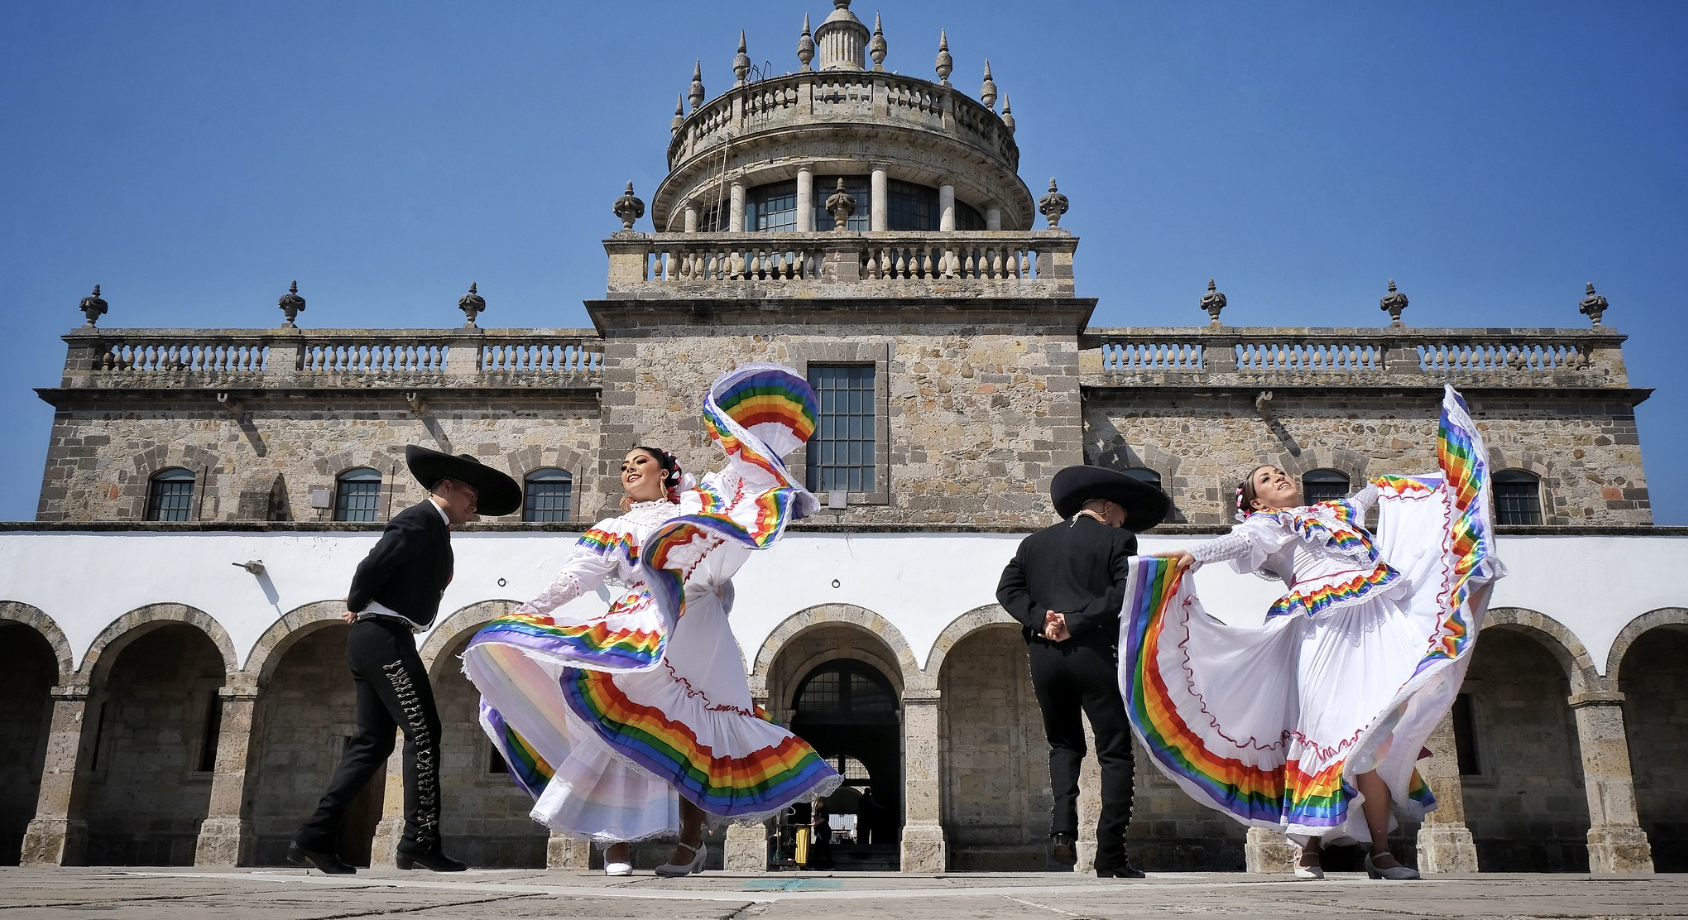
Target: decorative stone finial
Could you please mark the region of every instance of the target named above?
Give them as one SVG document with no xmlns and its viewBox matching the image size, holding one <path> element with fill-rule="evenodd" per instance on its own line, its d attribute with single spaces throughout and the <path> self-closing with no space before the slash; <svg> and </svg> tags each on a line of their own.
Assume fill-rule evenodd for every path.
<svg viewBox="0 0 1688 920">
<path fill-rule="evenodd" d="M 688 99 L 694 112 L 705 99 L 705 90 L 701 75 L 701 60 L 697 60 L 694 67 L 694 73 L 688 94 Z"/>
<path fill-rule="evenodd" d="M 1060 219 L 1069 209 L 1069 202 L 1067 197 L 1059 192 L 1055 178 L 1051 177 L 1048 193 L 1040 199 L 1038 209 L 1046 217 L 1050 229 L 1058 229 Z"/>
<path fill-rule="evenodd" d="M 752 66 L 751 61 L 747 53 L 747 46 L 745 32 L 741 30 L 740 42 L 733 63 L 733 68 L 736 79 L 735 86 L 743 86 Z"/>
<path fill-rule="evenodd" d="M 949 85 L 949 76 L 953 70 L 953 59 L 949 51 L 947 43 L 947 30 L 941 30 L 940 47 L 935 62 L 935 69 L 940 78 L 940 83 L 945 86 Z"/>
<path fill-rule="evenodd" d="M 671 133 L 677 133 L 682 125 L 684 120 L 684 101 L 683 97 L 677 96 L 677 102 L 676 109 L 671 124 Z"/>
<path fill-rule="evenodd" d="M 1211 326 L 1221 326 L 1220 314 L 1228 302 L 1225 295 L 1217 291 L 1215 281 L 1211 278 L 1207 287 L 1207 293 L 1200 298 L 1200 308 L 1209 314 Z"/>
<path fill-rule="evenodd" d="M 486 309 L 486 300 L 478 294 L 477 284 L 472 282 L 466 295 L 459 299 L 459 307 L 464 313 L 467 318 L 463 328 L 478 328 L 476 321 L 477 315 Z"/>
<path fill-rule="evenodd" d="M 284 312 L 285 321 L 281 328 L 296 328 L 295 322 L 297 315 L 306 309 L 306 300 L 298 294 L 297 280 L 291 283 L 289 292 L 281 297 L 278 302 L 279 308 Z"/>
<path fill-rule="evenodd" d="M 800 72 L 812 72 L 811 62 L 815 54 L 815 45 L 812 36 L 808 14 L 805 12 L 803 28 L 798 44 L 797 55 L 801 65 Z"/>
<path fill-rule="evenodd" d="M 623 224 L 622 232 L 631 232 L 635 221 L 645 214 L 645 205 L 643 201 L 634 195 L 634 184 L 629 180 L 624 194 L 614 202 L 613 211 Z"/>
<path fill-rule="evenodd" d="M 825 200 L 825 208 L 832 216 L 835 222 L 834 231 L 844 231 L 848 220 L 855 210 L 856 204 L 854 199 L 846 190 L 843 178 L 838 178 L 835 192 Z"/>
<path fill-rule="evenodd" d="M 100 297 L 101 291 L 100 285 L 96 284 L 93 288 L 91 295 L 85 297 L 80 301 L 79 308 L 84 314 L 87 319 L 86 328 L 91 328 L 95 327 L 97 319 L 108 312 L 108 303 Z M 1595 323 L 1598 325 L 1598 318 Z"/>
<path fill-rule="evenodd" d="M 1591 281 L 1586 284 L 1586 296 L 1579 304 L 1579 311 L 1590 318 L 1594 327 L 1602 327 L 1602 315 L 1609 307 L 1609 300 L 1601 295 L 1597 294 Z M 98 295 L 98 287 L 96 286 L 94 294 Z"/>
<path fill-rule="evenodd" d="M 1408 298 L 1403 294 L 1397 291 L 1395 281 L 1391 278 L 1388 285 L 1388 292 L 1380 301 L 1380 309 L 1390 314 L 1393 326 L 1404 326 L 1401 317 L 1408 304 Z"/>
<path fill-rule="evenodd" d="M 866 48 L 870 41 L 871 32 L 849 9 L 849 3 L 839 3 L 835 0 L 835 9 L 814 31 L 813 37 L 818 53 L 816 68 L 821 71 L 866 71 Z"/>
<path fill-rule="evenodd" d="M 1011 102 L 1008 96 L 1004 93 L 1004 106 L 1001 117 L 1004 125 L 1011 135 L 1015 130 L 1015 120 L 1011 112 Z"/>
<path fill-rule="evenodd" d="M 878 72 L 884 72 L 883 62 L 887 54 L 888 46 L 883 34 L 880 15 L 876 10 L 874 33 L 869 45 L 869 53 L 874 62 L 873 71 Z"/>
<path fill-rule="evenodd" d="M 997 97 L 997 87 L 993 79 L 988 58 L 984 65 L 984 76 L 978 100 L 988 108 L 994 108 L 994 103 Z"/>
</svg>

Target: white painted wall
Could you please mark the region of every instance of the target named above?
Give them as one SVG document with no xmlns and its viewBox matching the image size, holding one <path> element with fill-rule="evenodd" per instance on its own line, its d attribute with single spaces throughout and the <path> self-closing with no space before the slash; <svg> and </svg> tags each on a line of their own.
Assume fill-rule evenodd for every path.
<svg viewBox="0 0 1688 920">
<path fill-rule="evenodd" d="M 70 641 L 78 665 L 94 640 L 114 620 L 137 607 L 175 602 L 205 611 L 226 628 L 244 665 L 258 639 L 283 614 L 311 603 L 343 598 L 354 567 L 379 536 L 374 533 L 106 533 L 18 532 L 0 534 L 0 600 L 31 604 L 54 619 Z M 792 534 L 770 550 L 753 556 L 737 577 L 734 627 L 747 663 L 782 620 L 815 604 L 852 604 L 876 612 L 897 628 L 923 666 L 944 627 L 971 610 L 994 604 L 994 585 L 1021 537 L 995 534 Z M 1603 670 L 1612 641 L 1629 621 L 1658 607 L 1688 607 L 1688 536 L 1530 536 L 1501 538 L 1497 550 L 1512 572 L 1497 589 L 1492 606 L 1525 608 L 1550 616 L 1574 632 Z M 492 599 L 526 600 L 541 590 L 576 537 L 566 534 L 465 533 L 453 537 L 457 573 L 443 600 L 441 621 L 454 610 Z M 1270 582 L 1214 566 L 1196 575 L 1205 606 L 1235 623 L 1258 622 L 1280 589 Z M 1144 553 L 1190 546 L 1205 537 L 1148 535 L 1139 540 Z M 262 559 L 267 571 L 259 578 L 232 564 Z M 603 607 L 610 593 L 573 602 L 581 610 Z"/>
</svg>

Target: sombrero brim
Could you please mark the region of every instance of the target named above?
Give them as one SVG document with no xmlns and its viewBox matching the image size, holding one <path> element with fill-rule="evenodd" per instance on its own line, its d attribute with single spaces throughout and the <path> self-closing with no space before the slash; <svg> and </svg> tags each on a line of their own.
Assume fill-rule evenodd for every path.
<svg viewBox="0 0 1688 920">
<path fill-rule="evenodd" d="M 1156 487 L 1116 470 L 1093 466 L 1073 466 L 1059 470 L 1052 480 L 1050 494 L 1057 514 L 1064 519 L 1070 518 L 1080 510 L 1085 502 L 1095 499 L 1104 499 L 1119 505 L 1126 511 L 1125 529 L 1140 533 L 1161 523 L 1172 509 L 1171 499 Z"/>
<path fill-rule="evenodd" d="M 455 456 L 414 445 L 406 445 L 405 458 L 409 470 L 424 487 L 430 488 L 441 479 L 449 478 L 472 486 L 478 492 L 477 511 L 484 516 L 500 516 L 514 512 L 521 506 L 522 494 L 520 485 L 509 476 L 467 456 Z"/>
</svg>

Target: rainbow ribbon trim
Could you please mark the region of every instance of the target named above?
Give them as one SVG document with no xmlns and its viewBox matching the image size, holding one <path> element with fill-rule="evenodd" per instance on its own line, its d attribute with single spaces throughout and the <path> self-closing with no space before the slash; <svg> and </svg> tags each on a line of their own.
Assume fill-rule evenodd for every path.
<svg viewBox="0 0 1688 920">
<path fill-rule="evenodd" d="M 1485 451 L 1465 401 L 1455 389 L 1446 385 L 1438 432 L 1438 461 L 1444 477 L 1444 488 L 1449 503 L 1451 548 L 1453 573 L 1441 602 L 1445 615 L 1440 629 L 1415 671 L 1415 676 L 1441 663 L 1461 656 L 1468 650 L 1476 635 L 1468 605 L 1474 576 L 1491 574 L 1487 561 L 1492 550 L 1490 481 Z"/>
<path fill-rule="evenodd" d="M 1355 523 L 1359 516 L 1355 507 L 1345 498 L 1315 504 L 1304 509 L 1290 509 L 1254 512 L 1272 517 L 1284 523 L 1306 543 L 1326 545 L 1350 556 L 1372 562 L 1377 562 L 1378 552 L 1369 534 Z M 1335 526 L 1318 514 L 1319 509 L 1329 512 Z"/>
<path fill-rule="evenodd" d="M 536 799 L 541 795 L 554 774 L 554 767 L 547 762 L 513 729 L 508 725 L 500 714 L 483 700 L 479 706 L 483 723 L 492 737 L 508 767 L 511 778 L 519 786 Z"/>
<path fill-rule="evenodd" d="M 491 621 L 476 634 L 473 640 L 475 644 L 491 641 L 512 644 L 612 670 L 629 671 L 647 670 L 659 662 L 666 648 L 666 632 L 656 629 L 611 629 L 603 619 L 573 625 L 558 625 L 551 616 L 512 614 Z"/>
<path fill-rule="evenodd" d="M 687 724 L 668 718 L 661 710 L 633 702 L 622 693 L 607 673 L 569 668 L 560 682 L 568 706 L 618 752 L 672 785 L 689 800 L 711 814 L 727 818 L 765 813 L 799 798 L 837 775 L 807 742 L 786 733 L 778 743 L 738 757 L 717 756 Z"/>
<path fill-rule="evenodd" d="M 1401 574 L 1386 563 L 1379 563 L 1372 571 L 1340 582 L 1324 585 L 1311 591 L 1293 590 L 1278 599 L 1268 610 L 1267 617 L 1299 614 L 1317 616 L 1332 606 L 1358 600 L 1379 589 L 1399 583 Z"/>
</svg>

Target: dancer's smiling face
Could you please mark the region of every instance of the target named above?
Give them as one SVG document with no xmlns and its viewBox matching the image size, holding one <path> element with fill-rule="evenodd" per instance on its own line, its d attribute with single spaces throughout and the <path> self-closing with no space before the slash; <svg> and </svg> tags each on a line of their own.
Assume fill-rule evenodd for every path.
<svg viewBox="0 0 1688 920">
<path fill-rule="evenodd" d="M 1267 465 L 1255 469 L 1249 476 L 1249 494 L 1245 494 L 1251 510 L 1267 510 L 1296 507 L 1299 503 L 1299 490 L 1297 482 L 1282 470 L 1273 466 Z"/>
<path fill-rule="evenodd" d="M 665 498 L 667 494 L 666 472 L 657 458 L 646 450 L 634 449 L 626 454 L 620 469 L 621 484 L 628 498 L 635 502 L 651 501 Z"/>
</svg>

